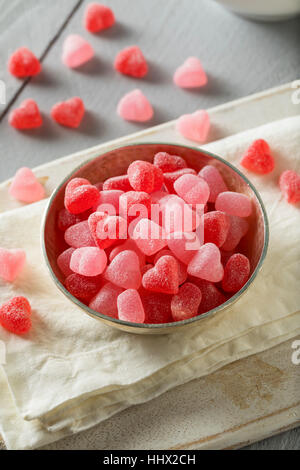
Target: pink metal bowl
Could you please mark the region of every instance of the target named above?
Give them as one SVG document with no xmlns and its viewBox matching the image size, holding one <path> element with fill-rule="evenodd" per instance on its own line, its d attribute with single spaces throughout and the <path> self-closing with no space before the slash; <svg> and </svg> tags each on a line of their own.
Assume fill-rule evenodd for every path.
<svg viewBox="0 0 300 470">
<path fill-rule="evenodd" d="M 50 274 L 56 285 L 65 295 L 69 300 L 81 308 L 88 315 L 111 326 L 128 332 L 142 334 L 168 334 L 189 327 L 197 327 L 203 320 L 215 315 L 220 311 L 227 310 L 230 316 L 230 306 L 239 299 L 252 283 L 261 267 L 267 252 L 269 233 L 267 215 L 259 194 L 247 178 L 236 168 L 221 158 L 203 150 L 186 146 L 163 143 L 137 143 L 112 150 L 84 163 L 65 179 L 52 194 L 46 209 L 42 226 L 42 246 L 44 255 Z M 220 172 L 230 190 L 246 194 L 251 199 L 253 207 L 252 215 L 247 219 L 251 228 L 242 241 L 241 251 L 249 258 L 251 265 L 251 271 L 249 279 L 242 289 L 221 305 L 216 308 L 198 316 L 180 322 L 160 324 L 141 324 L 128 322 L 108 317 L 91 309 L 68 292 L 64 286 L 64 278 L 57 265 L 56 261 L 58 256 L 66 247 L 63 237 L 56 225 L 57 214 L 64 206 L 64 194 L 67 183 L 74 177 L 87 178 L 90 182 L 95 184 L 108 178 L 126 173 L 129 164 L 135 160 L 141 160 L 152 161 L 155 153 L 162 151 L 183 157 L 189 166 L 198 171 L 206 164 L 214 165 Z"/>
</svg>

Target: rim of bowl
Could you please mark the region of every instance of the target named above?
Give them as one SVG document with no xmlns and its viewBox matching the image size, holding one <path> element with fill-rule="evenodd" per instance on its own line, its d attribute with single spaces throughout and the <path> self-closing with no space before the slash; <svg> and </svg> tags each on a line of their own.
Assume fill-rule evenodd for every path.
<svg viewBox="0 0 300 470">
<path fill-rule="evenodd" d="M 260 195 L 255 187 L 245 175 L 236 167 L 217 155 L 197 147 L 173 143 L 163 142 L 137 142 L 135 143 L 114 147 L 112 150 L 100 153 L 97 157 L 90 158 L 78 166 L 69 174 L 68 174 L 52 193 L 45 209 L 41 226 L 41 242 L 42 250 L 47 267 L 54 282 L 66 297 L 82 309 L 87 311 L 90 316 L 102 319 L 112 323 L 140 329 L 151 329 L 174 328 L 196 322 L 213 315 L 234 303 L 248 288 L 253 282 L 261 268 L 267 252 L 269 243 L 269 223 L 265 207 Z M 107 153 L 124 148 L 138 146 L 142 146 L 154 145 L 164 145 L 180 147 L 202 153 L 219 161 L 229 167 L 239 175 L 253 191 L 259 203 L 263 215 L 264 225 L 264 246 L 259 260 L 255 269 L 250 277 L 243 287 L 225 302 L 217 307 L 197 316 L 188 319 L 175 322 L 152 324 L 130 322 L 113 318 L 95 311 L 72 295 L 58 279 L 52 269 L 51 264 L 48 258 L 45 242 L 45 229 L 48 213 L 55 197 L 68 180 L 79 170 L 87 164 Z"/>
</svg>

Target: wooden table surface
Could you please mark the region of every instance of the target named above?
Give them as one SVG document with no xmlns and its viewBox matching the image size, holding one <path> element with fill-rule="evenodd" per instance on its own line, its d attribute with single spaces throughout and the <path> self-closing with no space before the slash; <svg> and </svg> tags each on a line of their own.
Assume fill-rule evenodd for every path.
<svg viewBox="0 0 300 470">
<path fill-rule="evenodd" d="M 155 116 L 147 126 L 158 124 L 199 108 L 206 108 L 297 79 L 300 75 L 299 45 L 300 33 L 300 18 L 280 23 L 255 23 L 230 14 L 212 0 L 118 0 L 105 1 L 115 10 L 117 26 L 99 35 L 91 35 L 82 28 L 83 13 L 87 0 L 54 0 L 43 2 L 36 0 L 0 0 L 0 77 L 6 88 L 6 104 L 0 103 L 0 180 L 11 177 L 19 166 L 35 166 L 71 153 L 133 132 L 146 126 L 124 122 L 116 116 L 116 104 L 123 94 L 137 87 L 142 89 L 154 105 Z M 115 73 L 112 67 L 113 58 L 120 49 L 137 43 L 142 49 L 150 64 L 150 73 L 145 79 L 138 81 Z M 63 40 L 70 33 L 80 34 L 89 40 L 96 50 L 96 59 L 75 71 L 67 70 L 61 63 L 60 58 Z M 199 56 L 208 74 L 209 84 L 205 89 L 197 91 L 186 91 L 176 88 L 172 82 L 173 71 L 189 55 Z M 80 129 L 75 131 L 59 127 L 49 119 L 49 111 L 54 103 L 75 95 L 80 96 L 84 101 L 88 110 Z M 20 81 L 10 76 L 5 67 L 9 56 L 16 48 L 25 45 L 33 50 L 43 63 L 43 71 L 41 75 L 29 81 Z M 41 129 L 24 133 L 17 132 L 8 125 L 7 118 L 10 109 L 17 106 L 28 97 L 36 99 L 42 111 L 45 124 Z M 300 449 L 300 430 L 297 429 L 252 445 L 249 449 Z M 91 441 L 91 449 L 96 444 Z"/>
</svg>

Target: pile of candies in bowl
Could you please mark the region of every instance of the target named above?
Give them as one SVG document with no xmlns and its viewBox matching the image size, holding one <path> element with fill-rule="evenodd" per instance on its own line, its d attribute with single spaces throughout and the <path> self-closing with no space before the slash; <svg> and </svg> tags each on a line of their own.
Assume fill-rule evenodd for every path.
<svg viewBox="0 0 300 470">
<path fill-rule="evenodd" d="M 53 279 L 66 296 L 92 316 L 120 329 L 137 333 L 167 333 L 192 324 L 222 309 L 229 308 L 251 284 L 263 262 L 268 244 L 268 223 L 262 202 L 250 182 L 235 168 L 220 158 L 196 148 L 167 144 L 135 144 L 113 150 L 87 162 L 66 179 L 53 194 L 47 207 L 43 225 L 42 241 L 45 257 Z"/>
</svg>

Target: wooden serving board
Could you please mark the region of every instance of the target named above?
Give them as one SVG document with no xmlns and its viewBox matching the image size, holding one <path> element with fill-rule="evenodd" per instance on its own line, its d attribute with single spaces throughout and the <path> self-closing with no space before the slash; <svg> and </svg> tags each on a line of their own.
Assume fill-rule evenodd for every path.
<svg viewBox="0 0 300 470">
<path fill-rule="evenodd" d="M 145 404 L 132 407 L 104 422 L 92 429 L 47 446 L 48 449 L 218 449 L 239 448 L 248 444 L 295 427 L 300 424 L 300 368 L 292 362 L 292 339 L 266 351 L 243 359 L 223 368 L 208 376 L 198 379 L 176 388 Z M 292 102 L 291 96 L 294 91 L 289 84 L 230 103 L 209 110 L 214 122 L 214 130 L 209 140 L 216 140 L 273 121 L 298 114 L 300 109 Z M 102 145 L 77 154 L 72 157 L 59 160 L 59 173 L 55 162 L 40 167 L 35 171 L 40 177 L 48 175 L 47 191 L 51 191 L 61 179 L 73 169 L 75 161 L 94 156 L 106 146 Z M 181 142 L 181 138 L 175 133 L 172 122 L 108 143 L 107 147 L 120 145 L 134 141 L 156 141 Z M 0 194 L 7 184 L 0 185 Z"/>
</svg>

